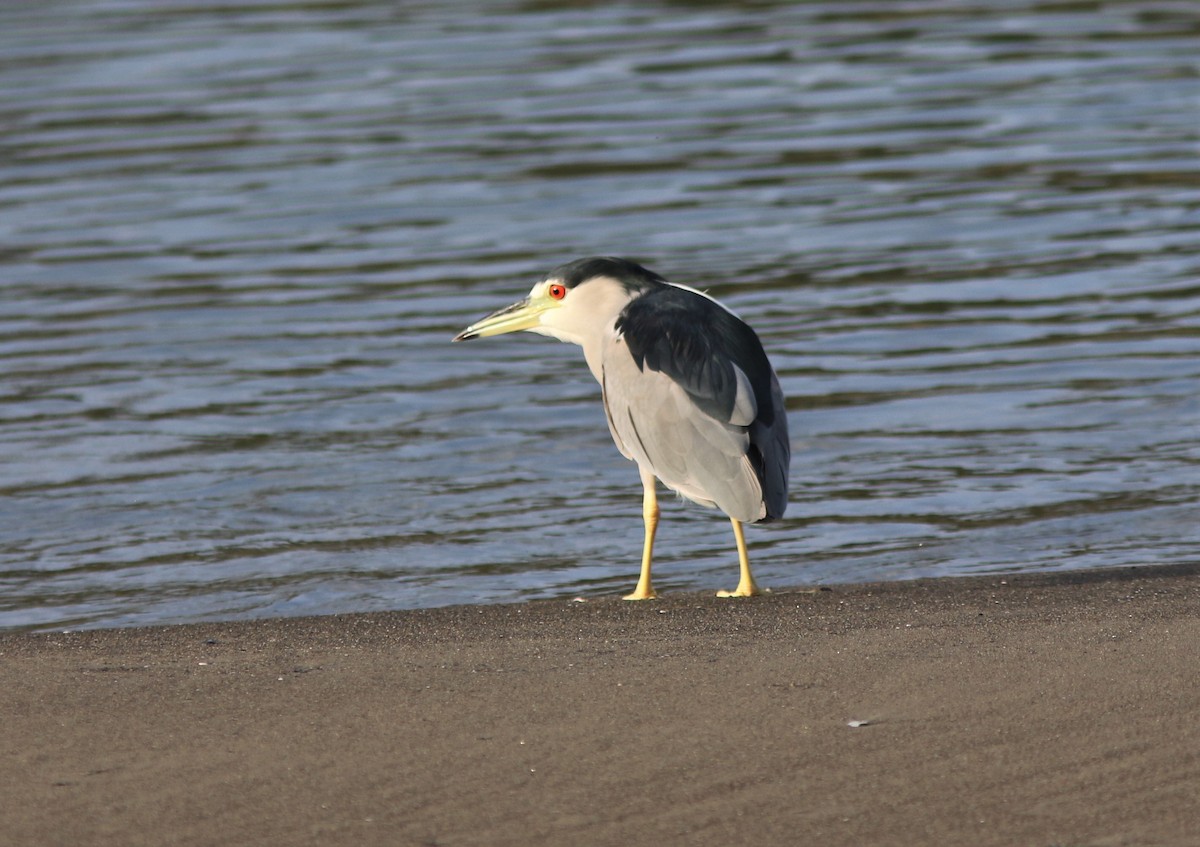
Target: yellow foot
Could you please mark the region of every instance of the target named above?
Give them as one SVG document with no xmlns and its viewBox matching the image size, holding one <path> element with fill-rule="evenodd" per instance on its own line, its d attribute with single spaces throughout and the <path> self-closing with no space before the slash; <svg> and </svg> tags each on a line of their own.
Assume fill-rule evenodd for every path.
<svg viewBox="0 0 1200 847">
<path fill-rule="evenodd" d="M 624 600 L 632 600 L 630 601 L 657 599 L 659 594 L 652 588 L 648 588 L 644 589 L 639 586 L 631 593 L 623 597 Z"/>
<path fill-rule="evenodd" d="M 722 598 L 744 597 L 757 596 L 770 593 L 770 588 L 762 589 L 752 582 L 748 585 L 740 584 L 734 591 L 718 591 L 716 596 Z"/>
</svg>

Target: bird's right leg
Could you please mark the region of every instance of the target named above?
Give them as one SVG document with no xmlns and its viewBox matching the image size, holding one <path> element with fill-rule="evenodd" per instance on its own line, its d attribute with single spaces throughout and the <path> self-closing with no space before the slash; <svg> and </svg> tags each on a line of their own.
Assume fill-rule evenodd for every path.
<svg viewBox="0 0 1200 847">
<path fill-rule="evenodd" d="M 737 588 L 732 591 L 718 591 L 717 596 L 722 598 L 755 596 L 764 593 L 764 589 L 760 589 L 752 576 L 746 546 L 742 524 L 738 519 L 730 518 L 735 537 L 740 566 L 740 580 Z"/>
<path fill-rule="evenodd" d="M 643 503 L 643 516 L 645 528 L 644 543 L 640 576 L 636 588 L 631 594 L 625 595 L 625 600 L 639 600 L 654 599 L 658 596 L 652 585 L 651 576 L 651 567 L 654 539 L 659 518 L 659 510 L 656 494 L 656 478 L 649 470 L 639 467 L 644 490 Z"/>
</svg>

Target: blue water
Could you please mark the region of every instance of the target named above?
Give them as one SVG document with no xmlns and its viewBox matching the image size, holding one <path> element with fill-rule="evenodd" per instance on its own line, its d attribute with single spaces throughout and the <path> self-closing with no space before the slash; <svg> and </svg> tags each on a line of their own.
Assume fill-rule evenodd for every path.
<svg viewBox="0 0 1200 847">
<path fill-rule="evenodd" d="M 1200 8 L 1189 2 L 688 4 L 241 2 L 169 5 L 129 0 L 0 5 L 0 628 L 109 626 L 617 594 L 632 587 L 642 540 L 637 470 L 612 447 L 595 386 L 576 349 L 527 335 L 450 346 L 455 331 L 523 294 L 544 270 L 583 254 L 624 254 L 723 299 L 760 331 L 790 400 L 793 496 L 786 520 L 748 532 L 759 582 L 776 587 L 873 579 L 1158 563 L 1200 559 Z M 660 591 L 730 588 L 737 577 L 727 522 L 719 515 L 666 498 L 657 554 Z"/>
</svg>

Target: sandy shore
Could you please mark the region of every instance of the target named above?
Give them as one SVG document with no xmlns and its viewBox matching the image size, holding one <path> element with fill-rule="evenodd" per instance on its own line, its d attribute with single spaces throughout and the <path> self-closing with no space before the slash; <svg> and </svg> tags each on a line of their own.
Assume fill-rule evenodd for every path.
<svg viewBox="0 0 1200 847">
<path fill-rule="evenodd" d="M 521 605 L 58 634 L 0 636 L 0 843 L 16 845 L 828 845 L 1199 845 L 1200 825 L 1200 565 L 1101 572 L 958 579 L 785 591 L 747 602 L 685 594 L 650 603 L 547 601 Z"/>
</svg>

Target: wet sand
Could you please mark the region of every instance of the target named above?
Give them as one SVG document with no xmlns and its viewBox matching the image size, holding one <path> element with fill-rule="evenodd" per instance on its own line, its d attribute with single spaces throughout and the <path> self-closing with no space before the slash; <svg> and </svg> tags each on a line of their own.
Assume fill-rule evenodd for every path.
<svg viewBox="0 0 1200 847">
<path fill-rule="evenodd" d="M 786 591 L 744 602 L 687 594 L 635 605 L 614 599 L 136 629 L 0 636 L 0 843 L 16 845 L 824 845 L 1200 845 L 1200 564 L 1167 568 L 937 580 Z"/>
</svg>

